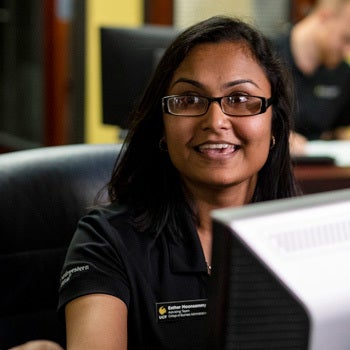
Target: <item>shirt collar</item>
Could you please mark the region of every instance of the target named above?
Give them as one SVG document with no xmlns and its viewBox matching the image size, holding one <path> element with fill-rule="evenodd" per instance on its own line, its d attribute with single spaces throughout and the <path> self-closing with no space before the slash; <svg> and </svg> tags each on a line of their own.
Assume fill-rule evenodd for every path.
<svg viewBox="0 0 350 350">
<path fill-rule="evenodd" d="M 173 272 L 178 273 L 202 272 L 207 273 L 207 266 L 205 260 L 204 254 L 202 248 L 198 235 L 194 225 L 185 225 L 189 227 L 188 232 L 185 233 L 183 238 L 176 241 L 170 241 L 169 244 L 170 268 Z"/>
</svg>

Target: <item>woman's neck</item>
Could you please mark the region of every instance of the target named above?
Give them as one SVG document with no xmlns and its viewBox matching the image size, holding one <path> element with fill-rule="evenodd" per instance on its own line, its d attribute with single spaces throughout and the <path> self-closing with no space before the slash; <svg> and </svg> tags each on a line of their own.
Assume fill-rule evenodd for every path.
<svg viewBox="0 0 350 350">
<path fill-rule="evenodd" d="M 199 222 L 197 229 L 198 234 L 206 261 L 209 266 L 211 263 L 212 233 L 212 222 L 211 213 L 213 210 L 230 207 L 238 207 L 250 203 L 253 196 L 254 191 L 250 191 L 234 188 L 236 189 L 229 189 L 221 190 L 217 189 L 201 191 L 192 191 L 192 198 L 193 198 Z"/>
<path fill-rule="evenodd" d="M 237 185 L 224 187 L 206 186 L 208 187 L 186 185 L 187 189 L 188 189 L 195 206 L 200 222 L 204 222 L 210 219 L 210 215 L 211 211 L 218 209 L 230 207 L 238 207 L 250 203 L 253 197 L 257 181 L 255 177 L 250 180 Z"/>
</svg>

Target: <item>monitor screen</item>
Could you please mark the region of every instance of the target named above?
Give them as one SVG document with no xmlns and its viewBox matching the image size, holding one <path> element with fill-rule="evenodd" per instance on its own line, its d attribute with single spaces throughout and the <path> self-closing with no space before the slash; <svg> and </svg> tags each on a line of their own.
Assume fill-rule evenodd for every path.
<svg viewBox="0 0 350 350">
<path fill-rule="evenodd" d="M 213 212 L 213 235 L 212 274 L 209 298 L 209 340 L 211 349 L 275 349 L 342 350 L 349 349 L 350 337 L 350 189 L 308 195 L 293 198 L 253 204 L 238 208 L 218 210 Z"/>
<path fill-rule="evenodd" d="M 150 25 L 136 28 L 116 27 L 104 27 L 100 28 L 101 46 L 102 100 L 103 123 L 108 124 L 117 125 L 123 129 L 128 129 L 130 115 L 141 97 L 163 53 L 175 37 L 178 32 L 173 27 L 161 26 L 152 26 Z"/>
</svg>

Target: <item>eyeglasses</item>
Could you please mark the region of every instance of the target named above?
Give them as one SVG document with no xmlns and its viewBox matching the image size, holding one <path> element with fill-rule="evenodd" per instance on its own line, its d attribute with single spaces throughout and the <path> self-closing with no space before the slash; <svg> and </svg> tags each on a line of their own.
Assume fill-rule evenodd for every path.
<svg viewBox="0 0 350 350">
<path fill-rule="evenodd" d="M 185 116 L 192 117 L 201 116 L 207 113 L 209 107 L 212 102 L 218 102 L 223 113 L 230 116 L 251 116 L 264 113 L 272 103 L 272 98 L 267 99 L 263 97 L 247 95 L 235 95 L 219 97 L 208 97 L 193 95 L 170 95 L 162 98 L 162 104 L 163 112 L 176 116 Z"/>
</svg>

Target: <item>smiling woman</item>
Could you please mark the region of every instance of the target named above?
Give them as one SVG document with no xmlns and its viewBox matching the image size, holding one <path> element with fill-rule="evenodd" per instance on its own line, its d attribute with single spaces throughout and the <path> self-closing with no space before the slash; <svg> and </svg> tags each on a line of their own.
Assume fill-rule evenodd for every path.
<svg viewBox="0 0 350 350">
<path fill-rule="evenodd" d="M 80 221 L 66 258 L 60 292 L 60 308 L 66 315 L 68 349 L 138 349 L 143 348 L 166 349 L 205 349 L 207 290 L 211 269 L 211 247 L 212 237 L 210 213 L 213 209 L 246 205 L 250 203 L 294 196 L 299 193 L 292 172 L 288 144 L 291 122 L 293 100 L 285 70 L 270 48 L 268 41 L 255 29 L 241 21 L 225 17 L 214 17 L 194 25 L 179 35 L 166 51 L 134 116 L 135 122 L 127 136 L 109 184 L 110 205 L 98 207 Z M 67 271 L 78 271 L 67 280 Z M 83 265 L 89 267 L 83 271 L 76 268 Z"/>
<path fill-rule="evenodd" d="M 212 192 L 224 185 L 226 189 L 227 202 L 231 206 L 244 204 L 250 202 L 254 192 L 259 171 L 268 158 L 272 129 L 271 130 L 272 109 L 262 109 L 262 102 L 271 98 L 271 89 L 269 81 L 263 69 L 247 50 L 246 44 L 234 42 L 222 42 L 218 43 L 204 43 L 194 48 L 175 71 L 167 94 L 178 96 L 177 100 L 185 96 L 190 102 L 181 105 L 181 116 L 178 107 L 176 116 L 170 111 L 176 109 L 171 105 L 172 109 L 164 109 L 164 137 L 168 147 L 169 157 L 183 179 L 185 185 L 189 190 L 204 193 L 200 197 L 216 198 Z M 196 104 L 199 100 L 201 110 L 196 113 Z M 222 96 L 223 98 L 201 97 L 204 96 Z M 198 118 L 189 117 L 200 114 Z M 254 97 L 260 94 L 264 97 Z M 220 56 L 220 64 L 217 63 Z M 232 190 L 228 191 L 228 185 Z"/>
</svg>

